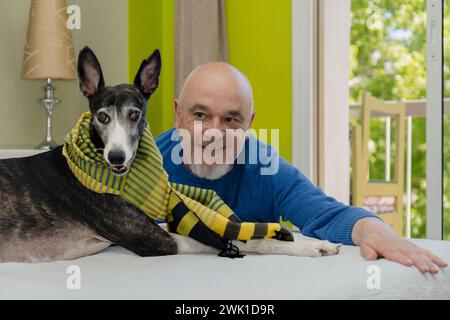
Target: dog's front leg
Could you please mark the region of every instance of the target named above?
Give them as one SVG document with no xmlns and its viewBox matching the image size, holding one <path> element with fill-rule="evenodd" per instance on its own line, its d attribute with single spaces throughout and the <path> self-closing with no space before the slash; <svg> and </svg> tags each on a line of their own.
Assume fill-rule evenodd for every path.
<svg viewBox="0 0 450 320">
<path fill-rule="evenodd" d="M 291 242 L 266 239 L 259 240 L 250 240 L 245 242 L 239 241 L 231 241 L 237 246 L 241 253 L 276 255 L 284 255 L 312 257 L 335 255 L 339 252 L 340 244 L 334 244 L 327 241 L 313 240 L 308 240 Z M 195 254 L 218 253 L 218 250 L 212 247 L 203 244 L 191 238 L 173 233 L 170 234 L 177 244 L 179 254 Z M 166 231 L 168 231 L 167 224 L 160 224 L 159 226 Z"/>
<path fill-rule="evenodd" d="M 245 243 L 240 241 L 232 241 L 234 245 L 236 245 L 241 253 L 275 255 L 285 255 L 309 257 L 314 257 L 336 255 L 339 251 L 340 245 L 331 243 L 327 241 L 309 241 L 287 242 L 284 241 L 263 239 L 264 240 L 250 240 Z M 191 238 L 182 235 L 171 233 L 170 234 L 177 244 L 177 254 L 213 254 L 218 253 L 218 250 L 210 246 L 205 245 Z"/>
<path fill-rule="evenodd" d="M 311 240 L 303 240 L 292 242 L 268 239 L 263 239 L 259 240 L 249 240 L 244 243 L 240 241 L 232 241 L 239 249 L 243 253 L 270 254 L 287 255 L 296 256 L 313 257 L 334 255 L 338 253 L 339 251 L 340 244 L 334 244 L 327 241 Z"/>
<path fill-rule="evenodd" d="M 105 204 L 103 208 L 97 208 L 84 216 L 85 221 L 97 232 L 97 234 L 115 244 L 126 248 L 141 256 L 155 256 L 176 254 L 178 251 L 176 242 L 171 235 L 162 229 L 151 219 L 142 212 L 136 207 L 122 200 L 117 201 L 113 196 L 107 195 L 105 198 Z M 114 206 L 114 210 L 108 209 Z M 103 214 L 109 211 L 107 215 Z"/>
<path fill-rule="evenodd" d="M 173 233 L 169 233 L 176 242 L 177 246 L 177 253 L 180 254 L 215 254 L 219 251 L 213 247 L 204 244 L 191 238 L 181 235 Z"/>
<path fill-rule="evenodd" d="M 218 250 L 210 246 L 206 245 L 191 238 L 178 234 L 174 233 L 170 233 L 170 235 L 175 241 L 177 245 L 177 254 L 211 254 L 218 253 Z M 158 224 L 162 229 L 168 232 L 167 224 Z"/>
</svg>

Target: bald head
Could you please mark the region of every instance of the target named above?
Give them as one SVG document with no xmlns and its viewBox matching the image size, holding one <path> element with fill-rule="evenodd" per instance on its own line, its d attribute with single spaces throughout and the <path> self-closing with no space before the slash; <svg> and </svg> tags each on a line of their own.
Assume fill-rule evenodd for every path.
<svg viewBox="0 0 450 320">
<path fill-rule="evenodd" d="M 179 132 L 188 132 L 190 139 L 183 136 L 182 143 L 184 162 L 194 174 L 202 178 L 217 179 L 227 173 L 232 168 L 234 160 L 244 145 L 238 143 L 238 136 L 231 139 L 226 139 L 226 132 L 246 132 L 250 127 L 254 117 L 252 88 L 246 76 L 234 67 L 226 63 L 215 62 L 202 65 L 193 70 L 186 80 L 179 96 L 175 101 L 175 126 Z M 190 157 L 197 152 L 190 153 L 191 150 L 198 150 L 205 156 L 204 150 L 208 155 L 209 145 L 218 146 L 218 158 L 223 160 L 219 163 L 190 163 Z M 217 136 L 217 131 L 222 134 Z M 214 135 L 214 139 L 210 138 Z"/>
<path fill-rule="evenodd" d="M 179 96 L 180 103 L 184 105 L 185 100 L 189 100 L 194 95 L 200 95 L 204 94 L 208 96 L 214 96 L 228 99 L 231 101 L 237 102 L 250 113 L 253 111 L 253 94 L 251 85 L 247 77 L 241 71 L 227 63 L 221 62 L 212 62 L 199 66 L 193 70 L 186 79 Z"/>
</svg>

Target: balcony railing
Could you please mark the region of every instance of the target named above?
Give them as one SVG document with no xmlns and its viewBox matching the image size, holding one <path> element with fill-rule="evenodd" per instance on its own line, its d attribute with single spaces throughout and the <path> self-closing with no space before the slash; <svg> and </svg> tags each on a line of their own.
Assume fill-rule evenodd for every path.
<svg viewBox="0 0 450 320">
<path fill-rule="evenodd" d="M 412 118 L 422 118 L 426 117 L 426 100 L 411 100 L 407 101 L 404 101 L 405 106 L 406 136 L 406 167 L 405 165 L 406 175 L 405 187 L 406 199 L 405 207 L 406 213 L 406 234 L 407 238 L 411 238 L 411 186 L 412 164 L 412 135 L 413 125 Z M 385 118 L 386 123 L 385 132 L 385 141 L 386 145 L 385 154 L 385 181 L 390 181 L 390 161 L 386 161 L 391 158 L 391 135 L 390 137 L 391 129 L 391 118 L 382 113 L 377 112 L 372 114 L 372 117 Z M 361 119 L 362 114 L 361 109 L 361 104 L 354 104 L 350 106 L 350 119 Z M 450 115 L 450 99 L 444 99 L 444 116 Z"/>
</svg>

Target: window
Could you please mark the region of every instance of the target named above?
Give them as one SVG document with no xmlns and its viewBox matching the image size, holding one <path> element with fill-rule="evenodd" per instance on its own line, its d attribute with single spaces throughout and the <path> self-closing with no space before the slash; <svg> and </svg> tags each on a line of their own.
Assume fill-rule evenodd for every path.
<svg viewBox="0 0 450 320">
<path fill-rule="evenodd" d="M 422 0 L 352 0 L 351 14 L 352 20 L 350 54 L 350 103 L 355 107 L 350 122 L 352 127 L 360 122 L 357 110 L 360 105 L 363 92 L 367 92 L 379 99 L 386 101 L 404 101 L 406 109 L 406 136 L 408 137 L 405 149 L 406 158 L 405 173 L 405 205 L 403 235 L 419 238 L 426 238 L 427 206 L 427 154 L 426 129 L 427 81 L 437 81 L 427 71 L 427 2 Z M 390 180 L 393 175 L 393 156 L 395 149 L 395 124 L 388 118 L 381 116 L 371 122 L 369 149 L 369 176 L 371 180 Z M 444 220 L 445 238 L 450 240 L 450 200 L 449 196 L 450 192 L 450 144 L 444 142 L 444 197 L 443 201 L 446 214 Z M 444 63 L 446 96 L 450 95 L 450 52 L 450 48 L 445 41 L 450 34 L 447 26 L 444 41 L 445 45 Z M 444 136 L 450 138 L 450 121 L 445 117 Z M 448 17 L 448 1 L 446 1 L 445 16 Z M 449 25 L 449 19 L 445 18 L 445 24 Z"/>
</svg>

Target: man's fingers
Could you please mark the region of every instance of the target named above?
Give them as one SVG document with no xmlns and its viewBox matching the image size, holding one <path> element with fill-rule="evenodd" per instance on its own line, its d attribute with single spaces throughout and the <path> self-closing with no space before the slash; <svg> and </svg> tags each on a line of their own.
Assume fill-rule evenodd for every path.
<svg viewBox="0 0 450 320">
<path fill-rule="evenodd" d="M 376 251 L 367 245 L 366 246 L 365 244 L 360 246 L 361 255 L 367 260 L 376 260 L 378 257 L 378 255 Z"/>
<path fill-rule="evenodd" d="M 361 255 L 367 260 L 376 260 L 380 256 L 381 256 L 391 261 L 399 263 L 406 266 L 413 266 L 413 261 L 399 251 L 390 249 L 388 247 L 384 247 L 380 248 L 378 252 L 372 247 L 366 244 L 361 244 Z"/>
<path fill-rule="evenodd" d="M 446 268 L 448 265 L 445 261 L 431 253 L 430 251 L 428 254 L 428 255 L 434 264 L 442 268 Z"/>
<path fill-rule="evenodd" d="M 410 258 L 414 261 L 414 265 L 419 271 L 423 273 L 430 272 L 432 271 L 431 266 L 431 260 L 427 257 L 423 255 L 422 256 L 414 253 L 410 255 Z"/>
<path fill-rule="evenodd" d="M 444 268 L 448 266 L 447 262 L 436 256 L 429 251 L 423 249 L 411 242 L 394 235 L 391 233 L 382 230 L 378 232 L 367 232 L 359 243 L 362 256 L 367 260 L 374 260 L 380 257 L 384 257 L 388 260 L 396 262 L 406 266 L 415 266 L 420 272 L 425 273 L 429 272 L 433 274 L 437 273 L 440 270 L 437 268 Z"/>
<path fill-rule="evenodd" d="M 375 260 L 378 258 L 378 255 L 376 251 L 370 247 L 364 244 L 365 245 L 361 245 L 360 248 L 361 254 L 365 259 L 370 261 Z"/>
<path fill-rule="evenodd" d="M 388 260 L 399 263 L 408 267 L 413 265 L 413 261 L 405 254 L 400 250 L 399 250 L 398 246 L 389 241 L 381 241 L 377 244 L 376 249 L 377 253 L 378 251 L 378 255 L 383 257 L 387 259 Z M 374 246 L 372 246 L 373 250 Z"/>
<path fill-rule="evenodd" d="M 416 246 L 408 241 L 403 243 L 407 245 L 400 251 L 404 254 L 410 257 L 414 260 L 414 264 L 420 271 L 425 272 L 429 272 L 424 270 L 428 270 L 433 273 L 439 272 L 436 266 L 443 268 L 447 267 L 447 263 L 440 258 L 436 256 L 429 251 Z"/>
<path fill-rule="evenodd" d="M 413 265 L 414 263 L 408 256 L 402 253 L 398 250 L 386 250 L 386 253 L 383 254 L 384 257 L 389 260 L 392 261 L 396 262 L 409 267 Z"/>
<path fill-rule="evenodd" d="M 433 274 L 438 273 L 438 269 L 436 267 L 433 263 L 431 257 L 429 257 L 424 251 L 421 255 L 422 261 L 423 261 L 427 264 L 429 271 L 429 272 Z"/>
</svg>

